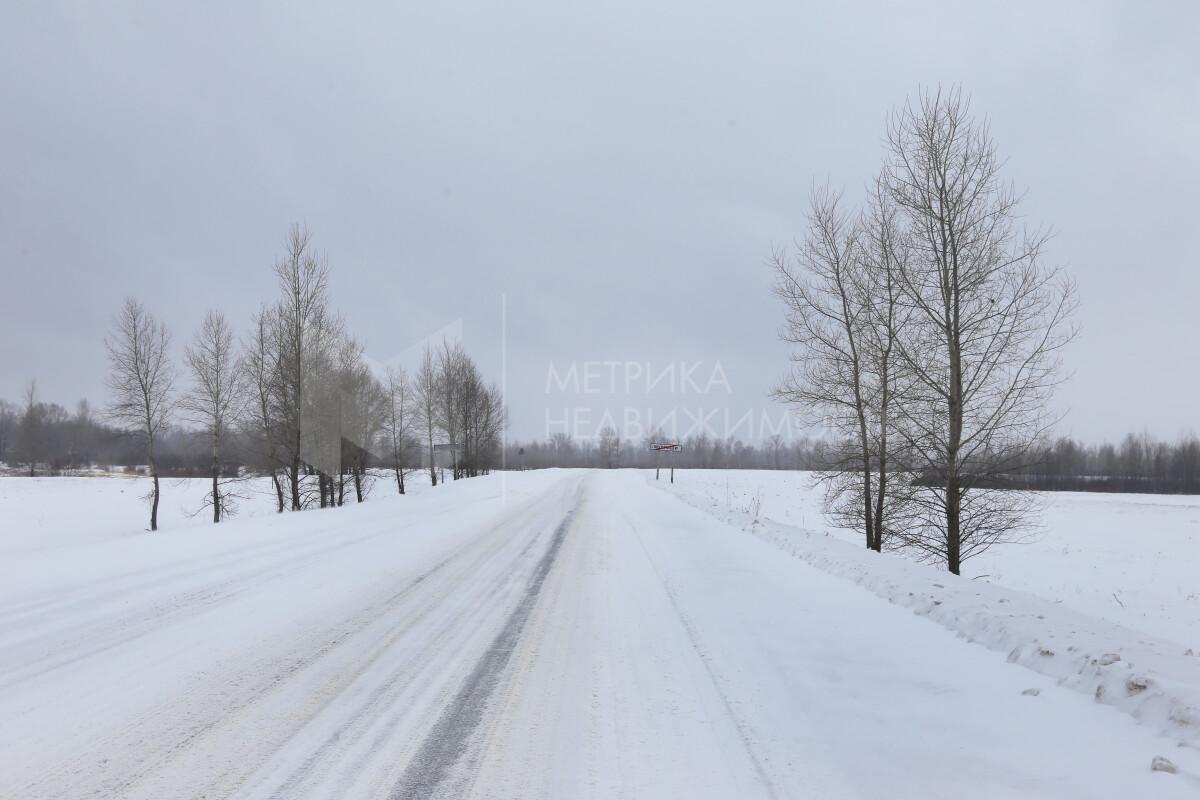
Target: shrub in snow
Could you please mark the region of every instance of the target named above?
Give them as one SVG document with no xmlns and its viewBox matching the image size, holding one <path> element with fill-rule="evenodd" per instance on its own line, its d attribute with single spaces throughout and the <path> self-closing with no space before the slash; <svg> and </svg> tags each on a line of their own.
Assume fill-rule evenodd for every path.
<svg viewBox="0 0 1200 800">
<path fill-rule="evenodd" d="M 1152 761 L 1151 768 L 1152 771 L 1158 771 L 1173 774 L 1177 773 L 1177 768 L 1175 764 L 1169 760 L 1159 756 L 1155 756 Z"/>
<path fill-rule="evenodd" d="M 1126 690 L 1130 694 L 1136 694 L 1146 690 L 1150 685 L 1150 680 L 1142 676 L 1130 676 L 1125 683 Z"/>
</svg>

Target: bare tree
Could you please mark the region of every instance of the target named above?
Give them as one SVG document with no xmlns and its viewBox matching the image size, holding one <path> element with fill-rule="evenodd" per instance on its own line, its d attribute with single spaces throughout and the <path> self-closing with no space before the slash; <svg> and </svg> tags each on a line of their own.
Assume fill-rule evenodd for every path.
<svg viewBox="0 0 1200 800">
<path fill-rule="evenodd" d="M 454 480 L 460 479 L 461 455 L 461 437 L 464 393 L 470 377 L 467 370 L 469 361 L 459 342 L 452 344 L 444 338 L 437 362 L 438 411 L 439 427 L 445 432 L 452 460 L 452 476 Z"/>
<path fill-rule="evenodd" d="M 340 505 L 344 494 L 345 436 L 350 433 L 348 425 L 350 397 L 347 393 L 347 372 L 358 356 L 358 346 L 344 334 L 340 320 L 322 315 L 305 334 L 305 353 L 302 366 L 304 392 L 296 423 L 301 432 L 299 448 L 300 466 L 305 473 L 316 476 L 316 503 L 322 508 Z M 312 487 L 307 485 L 298 491 L 301 509 L 313 505 Z M 303 476 L 298 472 L 297 487 L 303 482 Z"/>
<path fill-rule="evenodd" d="M 279 386 L 278 421 L 281 444 L 287 455 L 286 475 L 290 489 L 292 510 L 301 510 L 301 469 L 304 459 L 305 436 L 302 420 L 306 406 L 306 379 L 311 373 L 316 356 L 314 349 L 324 337 L 327 308 L 328 268 L 326 261 L 313 251 L 310 232 L 303 226 L 295 223 L 288 233 L 285 255 L 274 265 L 282 296 L 276 313 L 278 318 L 277 343 L 279 350 Z"/>
<path fill-rule="evenodd" d="M 44 422 L 45 409 L 38 399 L 36 379 L 30 379 L 24 390 L 24 406 L 17 431 L 17 448 L 18 460 L 23 461 L 27 464 L 29 477 L 35 477 L 38 463 L 44 458 L 46 449 Z"/>
<path fill-rule="evenodd" d="M 180 403 L 191 420 L 199 426 L 207 439 L 211 454 L 211 493 L 208 502 L 212 507 L 214 523 L 219 523 L 223 515 L 233 512 L 232 494 L 222 488 L 221 445 L 232 425 L 239 419 L 245 404 L 245 375 L 237 363 L 232 329 L 220 311 L 209 311 L 193 343 L 185 348 L 185 362 L 191 373 L 193 384 Z"/>
<path fill-rule="evenodd" d="M 1048 233 L 1016 228 L 1017 194 L 1000 177 L 1001 162 L 986 124 L 971 117 L 968 98 L 958 89 L 928 93 L 892 113 L 887 132 L 889 151 L 884 177 L 887 193 L 901 211 L 910 234 L 910 251 L 898 279 L 911 318 L 898 352 L 912 376 L 897 407 L 906 447 L 924 476 L 917 521 L 909 527 L 907 542 L 959 574 L 962 562 L 1031 525 L 1035 502 L 1028 493 L 1000 490 L 1008 474 L 1021 465 L 1055 420 L 1047 411 L 1047 401 L 1060 379 L 1060 350 L 1073 336 L 1074 285 L 1060 269 L 1044 265 L 1042 255 Z"/>
<path fill-rule="evenodd" d="M 0 398 L 0 463 L 7 464 L 12 456 L 14 434 L 18 426 L 18 416 L 16 407 L 7 401 Z"/>
<path fill-rule="evenodd" d="M 421 364 L 416 375 L 415 386 L 415 397 L 421 426 L 424 430 L 427 447 L 431 485 L 436 486 L 438 482 L 434 446 L 434 433 L 438 425 L 438 375 L 432 349 L 428 344 L 423 352 Z"/>
<path fill-rule="evenodd" d="M 898 412 L 897 407 L 909 376 L 904 360 L 899 355 L 901 336 L 910 323 L 908 310 L 902 302 L 901 275 L 908 261 L 910 249 L 909 236 L 899 218 L 899 210 L 891 199 L 881 175 L 877 177 L 868 198 L 868 207 L 861 217 L 862 235 L 857 255 L 863 266 L 861 273 L 865 283 L 859 290 L 867 305 L 862 340 L 868 389 L 867 400 L 870 455 L 874 457 L 874 482 L 873 549 L 880 550 L 892 543 L 903 544 L 900 536 L 912 520 L 914 490 L 903 440 L 894 433 Z M 859 504 L 851 502 L 856 512 Z M 869 458 L 864 464 L 870 469 Z"/>
<path fill-rule="evenodd" d="M 481 389 L 475 404 L 476 412 L 471 426 L 472 450 L 471 468 L 474 474 L 487 474 L 492 468 L 500 465 L 503 456 L 502 447 L 503 434 L 508 422 L 508 418 L 503 396 L 499 388 L 493 384 Z"/>
<path fill-rule="evenodd" d="M 389 367 L 386 377 L 386 401 L 384 431 L 399 494 L 405 494 L 405 479 L 409 458 L 409 449 L 413 434 L 416 410 L 413 389 L 407 374 L 403 368 Z"/>
<path fill-rule="evenodd" d="M 278 319 L 272 309 L 264 307 L 255 315 L 249 340 L 244 344 L 241 365 L 248 393 L 247 420 L 260 444 L 261 457 L 269 472 L 276 497 L 277 513 L 285 509 L 285 495 L 281 472 L 283 466 L 280 461 L 279 427 L 276 416 L 280 392 L 281 377 L 279 365 L 278 330 Z"/>
<path fill-rule="evenodd" d="M 341 463 L 339 471 L 339 506 L 344 503 L 344 476 L 349 475 L 353 482 L 356 501 L 360 503 L 366 499 L 374 480 L 367 470 L 368 460 L 372 455 L 368 448 L 374 448 L 387 419 L 387 397 L 385 389 L 373 375 L 362 356 L 362 347 L 355 340 L 345 337 L 338 354 L 338 367 L 341 403 Z"/>
<path fill-rule="evenodd" d="M 67 438 L 67 462 L 71 470 L 76 470 L 82 466 L 86 466 L 92 463 L 93 449 L 95 442 L 95 433 L 90 402 L 85 398 L 81 398 L 77 404 L 76 412 L 70 423 Z"/>
<path fill-rule="evenodd" d="M 166 326 L 158 321 L 134 298 L 128 298 L 114 322 L 113 331 L 105 341 L 110 365 L 109 388 L 113 397 L 108 411 L 111 418 L 141 440 L 152 480 L 150 529 L 156 531 L 160 496 L 159 475 L 155 447 L 160 436 L 168 425 L 173 408 L 174 367 L 168 356 L 170 336 Z"/>
<path fill-rule="evenodd" d="M 612 469 L 618 467 L 620 463 L 620 454 L 621 444 L 618 432 L 611 426 L 606 426 L 599 431 L 598 448 L 601 462 L 605 468 Z"/>
<path fill-rule="evenodd" d="M 840 196 L 826 187 L 817 187 L 810 197 L 809 234 L 800 245 L 793 265 L 782 251 L 775 256 L 776 293 L 786 305 L 786 327 L 781 337 L 800 348 L 792 356 L 792 369 L 772 394 L 778 399 L 801 406 L 811 421 L 821 420 L 834 435 L 834 455 L 820 475 L 826 487 L 826 508 L 842 526 L 863 530 L 867 548 L 881 551 L 890 528 L 889 520 L 899 515 L 898 499 L 889 494 L 889 431 L 895 395 L 897 361 L 893 353 L 898 332 L 896 266 L 904 251 L 887 198 L 876 195 L 868 212 L 859 216 L 842 209 Z"/>
</svg>

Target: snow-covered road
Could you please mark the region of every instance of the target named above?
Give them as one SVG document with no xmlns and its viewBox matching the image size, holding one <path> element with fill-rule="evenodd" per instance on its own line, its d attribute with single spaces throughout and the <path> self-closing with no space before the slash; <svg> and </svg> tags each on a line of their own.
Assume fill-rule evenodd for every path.
<svg viewBox="0 0 1200 800">
<path fill-rule="evenodd" d="M 214 529 L 120 537 L 9 554 L 0 565 L 0 796 L 7 798 L 515 798 L 1196 797 L 1196 759 L 1114 709 L 1100 705 L 772 547 L 648 485 L 643 473 L 546 471 L 476 479 L 342 510 L 237 521 Z M 1149 772 L 1154 755 L 1168 756 L 1184 770 L 1176 776 Z"/>
</svg>

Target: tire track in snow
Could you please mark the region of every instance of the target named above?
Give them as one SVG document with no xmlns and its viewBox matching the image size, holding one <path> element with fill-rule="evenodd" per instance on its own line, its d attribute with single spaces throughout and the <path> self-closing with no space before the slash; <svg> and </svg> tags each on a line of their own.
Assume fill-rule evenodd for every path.
<svg viewBox="0 0 1200 800">
<path fill-rule="evenodd" d="M 21 666 L 0 677 L 0 690 L 7 689 L 120 647 L 187 617 L 194 616 L 231 601 L 249 590 L 260 590 L 270 582 L 289 576 L 306 565 L 319 562 L 322 557 L 371 539 L 399 533 L 399 529 L 379 531 L 358 539 L 338 542 L 295 554 L 287 558 L 242 570 L 217 583 L 198 587 L 189 591 L 154 598 L 148 603 L 124 608 L 96 617 L 90 617 L 70 627 L 0 647 L 0 662 Z M 137 589 L 115 595 L 118 599 L 127 595 L 140 600 Z"/>
<path fill-rule="evenodd" d="M 372 664 L 420 622 L 446 605 L 446 593 L 468 591 L 474 595 L 470 602 L 455 610 L 453 616 L 443 620 L 440 628 L 413 650 L 355 704 L 357 710 L 325 736 L 324 742 L 312 751 L 297 768 L 270 793 L 272 800 L 283 800 L 308 793 L 313 776 L 336 769 L 346 775 L 356 775 L 371 769 L 374 760 L 402 720 L 393 712 L 397 698 L 412 687 L 413 682 L 423 680 L 422 667 L 441 654 L 441 650 L 452 635 L 471 624 L 477 608 L 502 601 L 502 596 L 512 582 L 506 575 L 484 586 L 463 587 L 465 582 L 474 581 L 482 565 L 505 555 L 514 564 L 521 563 L 544 537 L 543 531 L 538 531 L 523 544 L 516 555 L 506 554 L 505 537 L 498 539 L 491 551 L 478 554 L 470 569 L 464 569 L 455 586 L 429 598 L 427 606 L 411 614 L 374 656 L 358 669 L 353 679 L 357 680 Z M 351 763 L 347 763 L 347 752 L 359 748 L 359 742 L 368 735 L 374 740 L 371 746 Z M 505 524 L 488 533 L 491 538 L 509 526 Z"/>
<path fill-rule="evenodd" d="M 32 620 L 49 613 L 65 613 L 77 608 L 93 607 L 162 586 L 171 586 L 182 580 L 212 572 L 219 572 L 222 567 L 278 554 L 296 554 L 302 546 L 329 540 L 328 530 L 322 530 L 305 535 L 242 546 L 218 553 L 193 556 L 182 562 L 137 569 L 93 578 L 81 584 L 45 590 L 28 597 L 9 600 L 0 612 L 0 633 L 10 627 L 18 628 Z"/>
<path fill-rule="evenodd" d="M 684 613 L 675 590 L 659 568 L 647 549 L 638 527 L 632 518 L 624 514 L 625 522 L 633 532 L 650 566 L 658 578 L 698 658 L 703 665 L 710 681 L 722 703 L 727 715 L 736 728 L 746 753 L 768 797 L 777 800 L 781 797 L 764 764 L 752 746 L 753 738 L 751 730 L 736 712 L 722 685 L 706 652 L 701 646 L 698 634 L 690 618 Z"/>
<path fill-rule="evenodd" d="M 402 776 L 389 795 L 389 800 L 425 800 L 436 795 L 451 776 L 451 772 L 467 752 L 470 740 L 482 721 L 489 699 L 499 683 L 539 597 L 547 576 L 553 566 L 577 510 L 576 505 L 559 524 L 545 553 L 541 558 L 519 603 L 509 615 L 500 631 L 470 673 L 458 693 L 451 701 L 427 736 Z"/>
</svg>

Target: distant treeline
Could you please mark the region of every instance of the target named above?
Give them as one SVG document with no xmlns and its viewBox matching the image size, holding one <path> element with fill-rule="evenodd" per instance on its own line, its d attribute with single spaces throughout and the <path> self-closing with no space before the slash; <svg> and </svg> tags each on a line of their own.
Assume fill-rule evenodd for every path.
<svg viewBox="0 0 1200 800">
<path fill-rule="evenodd" d="M 54 402 L 37 402 L 31 407 L 18 407 L 0 398 L 0 463 L 7 465 L 10 473 L 32 476 L 68 476 L 92 469 L 130 470 L 144 465 L 144 446 L 126 432 L 97 419 L 87 399 L 80 401 L 73 412 Z M 165 477 L 196 477 L 209 475 L 211 455 L 204 441 L 191 431 L 176 427 L 163 434 L 158 457 L 160 473 Z M 250 442 L 231 435 L 227 446 L 229 451 L 226 467 L 231 473 L 243 466 L 253 466 L 256 449 Z"/>
<path fill-rule="evenodd" d="M 131 471 L 145 465 L 144 447 L 137 438 L 97 417 L 88 400 L 80 400 L 73 412 L 54 402 L 37 402 L 32 406 L 19 407 L 0 398 L 0 464 L 5 464 L 9 475 L 70 476 L 93 470 Z M 182 427 L 172 427 L 164 433 L 158 446 L 159 473 L 164 477 L 209 477 L 211 470 L 211 451 L 207 440 L 198 432 Z M 270 468 L 254 435 L 235 430 L 223 437 L 222 456 L 223 469 L 228 476 L 236 475 L 244 468 L 265 474 Z M 427 451 L 411 440 L 402 466 L 413 469 L 423 466 Z M 369 459 L 372 466 L 392 466 L 386 455 Z"/>
<path fill-rule="evenodd" d="M 1151 493 L 1168 494 L 1200 494 L 1200 440 L 1194 435 L 1187 435 L 1173 443 L 1161 441 L 1143 433 L 1126 435 L 1119 444 L 1085 445 L 1068 438 L 1063 438 L 1041 449 L 1033 462 L 1014 478 L 1014 482 L 1028 488 L 1048 490 Z"/>
<path fill-rule="evenodd" d="M 144 464 L 143 446 L 135 438 L 97 418 L 90 403 L 81 399 L 72 413 L 58 403 L 33 400 L 19 407 L 0 398 L 0 461 L 8 466 L 10 471 L 28 475 L 71 475 L 88 468 L 133 468 Z M 164 435 L 159 456 L 161 474 L 179 477 L 209 474 L 208 460 L 203 443 L 183 430 L 172 430 Z"/>
<path fill-rule="evenodd" d="M 1117 444 L 1086 445 L 1066 437 L 1035 448 L 1026 465 L 1007 476 L 1005 486 L 1050 491 L 1077 491 L 1200 494 L 1200 438 L 1189 434 L 1174 442 L 1163 442 L 1144 433 L 1127 435 Z M 651 440 L 665 440 L 661 435 L 635 440 L 622 440 L 611 430 L 603 432 L 598 440 L 575 440 L 560 433 L 542 442 L 510 442 L 505 450 L 508 468 L 583 467 L 653 467 L 656 462 L 681 468 L 822 470 L 838 462 L 840 452 L 826 440 L 803 438 L 790 441 L 778 436 L 756 446 L 731 438 L 724 439 L 700 435 L 681 440 L 682 452 L 657 455 L 647 449 Z"/>
<path fill-rule="evenodd" d="M 509 469 L 561 467 L 653 467 L 657 461 L 680 468 L 818 470 L 834 462 L 835 453 L 828 441 L 804 437 L 789 441 L 778 435 L 758 445 L 735 439 L 695 435 L 681 440 L 682 452 L 657 455 L 647 449 L 652 438 L 622 439 L 607 430 L 597 440 L 573 439 L 560 433 L 545 441 L 509 442 L 504 455 Z M 1160 441 L 1144 433 L 1128 435 L 1116 444 L 1087 445 L 1065 437 L 1037 449 L 1029 464 L 1011 476 L 1011 486 L 1042 490 L 1200 494 L 1200 438 L 1190 434 L 1174 442 Z M 143 463 L 138 441 L 97 418 L 87 400 L 81 400 L 73 412 L 54 402 L 36 402 L 33 412 L 0 399 L 0 461 L 17 474 L 70 475 L 92 466 L 132 468 Z M 161 474 L 177 477 L 208 475 L 210 458 L 205 441 L 187 429 L 173 428 L 163 436 L 159 458 Z M 266 469 L 256 442 L 234 434 L 225 446 L 227 469 Z M 415 445 L 408 457 L 412 467 L 420 465 L 427 455 Z"/>
<path fill-rule="evenodd" d="M 824 442 L 807 438 L 790 441 L 778 435 L 757 446 L 731 437 L 723 439 L 701 434 L 681 439 L 682 451 L 657 455 L 648 448 L 652 441 L 674 441 L 661 433 L 638 439 L 622 439 L 610 428 L 605 428 L 597 439 L 575 439 L 564 434 L 557 434 L 545 441 L 520 442 L 511 440 L 506 447 L 506 463 L 509 468 L 589 467 L 604 468 L 629 467 L 652 468 L 658 460 L 664 467 L 673 464 L 679 468 L 818 470 L 826 460 Z"/>
</svg>

